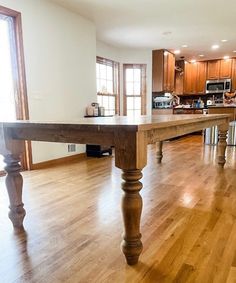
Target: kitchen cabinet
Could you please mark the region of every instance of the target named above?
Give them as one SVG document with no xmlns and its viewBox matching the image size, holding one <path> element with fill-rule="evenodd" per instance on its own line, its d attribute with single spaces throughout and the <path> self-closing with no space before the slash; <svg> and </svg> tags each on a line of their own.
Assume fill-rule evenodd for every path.
<svg viewBox="0 0 236 283">
<path fill-rule="evenodd" d="M 236 91 L 236 58 L 234 58 L 232 62 L 232 92 Z"/>
<path fill-rule="evenodd" d="M 207 62 L 203 61 L 204 62 L 197 62 L 197 75 L 196 86 L 196 90 L 197 94 L 205 94 L 206 81 L 207 73 Z"/>
<path fill-rule="evenodd" d="M 175 73 L 175 94 L 179 95 L 183 95 L 184 90 L 183 86 L 184 88 L 184 60 L 180 60 L 176 61 L 176 68 L 177 66 Z"/>
<path fill-rule="evenodd" d="M 153 50 L 152 55 L 152 92 L 170 92 L 174 91 L 175 75 L 175 58 L 174 54 L 166 50 Z"/>
<path fill-rule="evenodd" d="M 219 79 L 220 73 L 220 60 L 210 60 L 209 62 L 208 60 L 207 69 L 207 78 L 208 80 L 213 79 L 217 79 L 215 80 Z"/>
<path fill-rule="evenodd" d="M 163 109 L 159 108 L 157 109 L 152 109 L 152 115 L 168 115 L 173 114 L 173 109 L 171 108 L 167 108 Z"/>
<path fill-rule="evenodd" d="M 184 94 L 204 94 L 205 92 L 206 72 L 206 62 L 201 62 L 191 63 L 185 62 L 184 77 Z"/>
<path fill-rule="evenodd" d="M 185 62 L 184 69 L 184 79 L 183 83 L 184 87 L 184 93 L 186 94 L 190 94 L 191 92 L 191 84 L 192 86 L 191 81 L 192 79 L 191 74 L 192 72 L 191 71 L 192 67 L 191 69 L 191 63 Z"/>
<path fill-rule="evenodd" d="M 220 79 L 224 79 L 231 78 L 232 70 L 232 63 L 233 59 L 228 59 L 224 60 L 220 60 L 220 73 L 219 77 Z"/>
</svg>

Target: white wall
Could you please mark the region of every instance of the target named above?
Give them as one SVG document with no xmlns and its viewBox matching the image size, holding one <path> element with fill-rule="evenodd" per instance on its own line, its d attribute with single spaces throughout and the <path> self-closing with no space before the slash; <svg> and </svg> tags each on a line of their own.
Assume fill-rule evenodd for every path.
<svg viewBox="0 0 236 283">
<path fill-rule="evenodd" d="M 120 86 L 120 90 L 121 94 L 120 99 L 121 99 L 120 103 L 121 107 L 121 116 L 123 112 L 123 106 L 122 108 L 123 102 L 123 66 L 122 64 L 130 63 L 131 64 L 146 64 L 147 66 L 147 82 L 146 80 L 147 86 L 147 115 L 151 115 L 152 91 L 152 51 L 150 50 L 127 49 L 121 49 L 111 46 L 99 41 L 97 41 L 97 56 L 99 56 L 116 61 L 120 63 L 121 63 L 120 68 L 120 79 L 121 77 Z"/>
<path fill-rule="evenodd" d="M 0 0 L 0 5 L 19 11 L 22 15 L 23 35 L 25 57 L 26 73 L 29 107 L 30 119 L 35 120 L 74 120 L 83 116 L 87 105 L 96 100 L 95 59 L 96 61 L 96 33 L 94 24 L 78 15 L 52 3 L 44 0 Z M 68 155 L 66 144 L 57 144 L 33 142 L 33 163 L 40 162 L 61 157 Z M 84 146 L 77 146 L 77 153 L 84 151 Z"/>
</svg>

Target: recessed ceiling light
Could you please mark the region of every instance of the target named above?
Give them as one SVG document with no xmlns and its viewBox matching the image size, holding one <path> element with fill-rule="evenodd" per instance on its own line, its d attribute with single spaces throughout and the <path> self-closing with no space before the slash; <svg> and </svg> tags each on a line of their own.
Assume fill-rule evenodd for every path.
<svg viewBox="0 0 236 283">
<path fill-rule="evenodd" d="M 179 50 L 174 50 L 174 54 L 180 54 L 182 52 Z"/>
<path fill-rule="evenodd" d="M 204 57 L 206 55 L 200 54 L 199 57 Z"/>
<path fill-rule="evenodd" d="M 211 48 L 214 49 L 218 49 L 219 47 L 219 45 L 215 44 L 214 46 L 213 44 Z"/>
<path fill-rule="evenodd" d="M 236 53 L 236 50 L 232 51 L 235 53 Z"/>
<path fill-rule="evenodd" d="M 221 42 L 227 42 L 229 40 L 225 39 L 222 39 Z"/>
<path fill-rule="evenodd" d="M 227 55 L 222 58 L 226 60 L 229 59 L 229 56 Z"/>
<path fill-rule="evenodd" d="M 196 63 L 196 61 L 197 60 L 193 59 L 189 61 L 192 63 Z"/>
<path fill-rule="evenodd" d="M 181 46 L 184 48 L 187 48 L 189 46 L 185 44 Z"/>
</svg>

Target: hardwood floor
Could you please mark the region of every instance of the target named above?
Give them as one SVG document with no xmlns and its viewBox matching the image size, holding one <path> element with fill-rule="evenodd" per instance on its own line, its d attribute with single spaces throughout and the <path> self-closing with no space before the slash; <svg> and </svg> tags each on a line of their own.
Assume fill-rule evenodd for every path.
<svg viewBox="0 0 236 283">
<path fill-rule="evenodd" d="M 156 163 L 155 145 L 149 147 L 147 167 L 143 170 L 144 176 L 142 180 L 144 187 L 141 192 L 144 202 L 141 231 L 144 248 L 138 266 L 127 266 L 119 247 L 121 241 L 122 223 L 120 208 L 121 191 L 120 186 L 121 181 L 120 170 L 114 167 L 114 158 L 110 157 L 98 159 L 94 158 L 66 165 L 23 173 L 25 182 L 23 196 L 27 214 L 25 220 L 25 233 L 14 233 L 10 221 L 7 217 L 8 209 L 8 201 L 3 176 L 0 180 L 0 283 L 21 282 L 77 282 L 81 283 L 94 282 L 126 282 L 153 282 L 157 283 L 174 282 L 212 282 L 227 283 L 236 282 L 236 147 L 227 147 L 227 162 L 224 170 L 219 169 L 214 160 L 216 153 L 216 147 L 203 146 L 200 136 L 192 136 L 164 143 L 164 156 L 161 164 Z"/>
</svg>

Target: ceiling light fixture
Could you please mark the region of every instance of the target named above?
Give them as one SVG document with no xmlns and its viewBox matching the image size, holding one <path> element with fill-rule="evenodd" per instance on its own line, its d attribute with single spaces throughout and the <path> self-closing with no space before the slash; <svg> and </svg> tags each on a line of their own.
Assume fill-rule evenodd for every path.
<svg viewBox="0 0 236 283">
<path fill-rule="evenodd" d="M 219 48 L 219 45 L 215 44 L 214 46 L 213 44 L 211 48 L 214 50 Z"/>
<path fill-rule="evenodd" d="M 181 46 L 184 48 L 187 48 L 189 46 L 185 44 Z"/>
<path fill-rule="evenodd" d="M 193 59 L 189 61 L 192 63 L 196 63 L 196 61 L 197 60 Z"/>
<path fill-rule="evenodd" d="M 204 57 L 206 55 L 200 54 L 199 57 Z"/>
<path fill-rule="evenodd" d="M 174 54 L 180 54 L 182 52 L 179 50 L 174 50 Z"/>
<path fill-rule="evenodd" d="M 229 40 L 225 39 L 222 39 L 221 42 L 227 42 Z"/>
<path fill-rule="evenodd" d="M 222 58 L 225 60 L 229 59 L 229 56 L 227 55 Z"/>
</svg>

